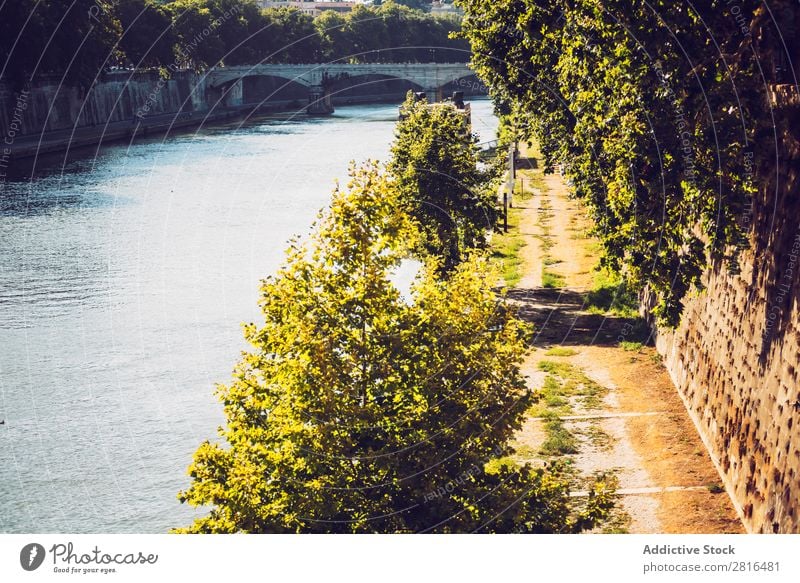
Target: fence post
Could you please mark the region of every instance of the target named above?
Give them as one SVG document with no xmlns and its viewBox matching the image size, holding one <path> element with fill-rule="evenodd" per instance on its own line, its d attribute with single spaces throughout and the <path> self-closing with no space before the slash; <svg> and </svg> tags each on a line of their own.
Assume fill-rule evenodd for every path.
<svg viewBox="0 0 800 583">
<path fill-rule="evenodd" d="M 508 234 L 508 215 L 509 199 L 508 192 L 504 191 L 503 197 L 504 213 L 504 232 Z"/>
</svg>

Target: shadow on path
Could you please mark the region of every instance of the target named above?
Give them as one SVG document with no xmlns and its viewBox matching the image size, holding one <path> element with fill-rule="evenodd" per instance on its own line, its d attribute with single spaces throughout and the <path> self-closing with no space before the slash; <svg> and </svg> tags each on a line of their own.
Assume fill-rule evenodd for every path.
<svg viewBox="0 0 800 583">
<path fill-rule="evenodd" d="M 546 347 L 553 345 L 581 345 L 616 346 L 621 341 L 644 341 L 648 339 L 646 333 L 642 339 L 642 325 L 640 320 L 585 312 L 585 294 L 574 290 L 564 289 L 539 288 L 534 289 L 516 288 L 508 291 L 506 296 L 517 308 L 519 318 L 535 325 L 533 346 Z"/>
</svg>

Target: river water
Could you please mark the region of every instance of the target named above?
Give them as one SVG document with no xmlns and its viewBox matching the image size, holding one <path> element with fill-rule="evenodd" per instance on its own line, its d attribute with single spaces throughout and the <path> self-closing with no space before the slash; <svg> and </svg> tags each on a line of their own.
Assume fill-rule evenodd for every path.
<svg viewBox="0 0 800 583">
<path fill-rule="evenodd" d="M 253 121 L 128 144 L 114 145 L 77 157 L 38 164 L 32 177 L 7 181 L 0 197 L 0 421 L 0 525 L 0 532 L 156 533 L 187 524 L 206 511 L 179 504 L 176 493 L 188 485 L 187 466 L 201 441 L 215 438 L 223 410 L 213 393 L 215 383 L 226 382 L 243 346 L 240 322 L 259 322 L 257 303 L 259 281 L 279 267 L 288 238 L 307 233 L 318 211 L 327 204 L 336 179 L 346 180 L 349 160 L 387 159 L 398 108 L 393 105 L 340 107 L 332 118 Z M 473 127 L 483 141 L 495 138 L 497 123 L 488 100 L 473 101 Z"/>
</svg>

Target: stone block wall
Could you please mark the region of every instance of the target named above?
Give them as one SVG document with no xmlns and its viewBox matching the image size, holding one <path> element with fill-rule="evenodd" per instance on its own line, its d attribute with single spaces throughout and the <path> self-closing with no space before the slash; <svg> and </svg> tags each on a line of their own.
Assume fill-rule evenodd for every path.
<svg viewBox="0 0 800 583">
<path fill-rule="evenodd" d="M 12 127 L 12 121 L 18 135 L 35 135 L 46 132 L 101 125 L 121 121 L 131 120 L 138 111 L 151 116 L 181 112 L 204 111 L 208 108 L 204 82 L 191 72 L 178 72 L 170 80 L 162 80 L 156 72 L 142 73 L 117 72 L 104 74 L 103 78 L 84 94 L 80 89 L 61 85 L 58 78 L 43 79 L 24 96 L 24 107 L 16 106 L 19 100 L 7 86 L 0 84 L 0 129 Z"/>
<path fill-rule="evenodd" d="M 722 262 L 704 275 L 704 291 L 688 299 L 680 326 L 675 330 L 658 330 L 656 346 L 717 467 L 748 531 L 760 533 L 800 533 L 800 143 L 800 117 L 796 86 L 785 86 L 770 93 L 776 117 L 772 137 L 765 133 L 756 148 L 757 194 L 753 202 L 750 245 L 741 255 L 738 273 Z"/>
</svg>

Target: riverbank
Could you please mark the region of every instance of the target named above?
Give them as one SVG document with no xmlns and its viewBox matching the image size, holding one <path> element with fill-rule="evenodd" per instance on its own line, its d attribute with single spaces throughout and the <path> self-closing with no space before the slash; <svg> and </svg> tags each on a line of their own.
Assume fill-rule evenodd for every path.
<svg viewBox="0 0 800 583">
<path fill-rule="evenodd" d="M 175 494 L 188 486 L 187 465 L 200 442 L 214 438 L 223 419 L 214 384 L 231 379 L 231 370 L 247 348 L 239 323 L 264 321 L 258 303 L 262 279 L 280 270 L 289 239 L 308 233 L 320 209 L 328 207 L 337 181 L 346 181 L 351 160 L 388 159 L 396 125 L 396 105 L 341 106 L 333 116 L 319 118 L 285 113 L 178 132 L 166 138 L 151 136 L 36 159 L 35 168 L 0 182 L 0 238 L 3 242 L 3 276 L 0 288 L 0 327 L 3 337 L 0 365 L 5 390 L 0 405 L 0 497 L 7 511 L 0 514 L 0 531 L 10 533 L 161 533 L 192 522 L 199 513 L 179 502 Z M 497 122 L 490 100 L 472 101 L 473 126 L 483 141 L 496 139 Z"/>
<path fill-rule="evenodd" d="M 299 100 L 283 100 L 256 104 L 246 104 L 236 107 L 218 108 L 214 111 L 198 112 L 179 112 L 73 128 L 18 137 L 6 146 L 6 155 L 9 162 L 86 147 L 96 147 L 118 141 L 133 141 L 139 138 L 165 134 L 178 130 L 188 130 L 218 123 L 226 123 L 232 120 L 259 117 L 294 118 L 307 115 L 305 106 Z M 400 104 L 406 96 L 399 94 L 378 94 L 361 96 L 345 95 L 331 98 L 333 105 L 338 107 L 355 105 Z"/>
<path fill-rule="evenodd" d="M 539 396 L 516 440 L 516 462 L 540 465 L 563 461 L 572 475 L 574 498 L 586 496 L 586 485 L 596 474 L 604 474 L 617 485 L 619 504 L 611 520 L 601 530 L 605 532 L 654 533 L 738 533 L 745 532 L 720 478 L 657 353 L 648 343 L 648 333 L 635 311 L 625 307 L 621 297 L 616 303 L 610 302 L 619 289 L 595 268 L 598 258 L 597 241 L 588 235 L 591 225 L 578 201 L 570 198 L 567 186 L 559 175 L 544 175 L 537 152 L 531 151 L 523 161 L 525 168 L 518 175 L 526 187 L 516 196 L 511 231 L 504 241 L 506 249 L 516 249 L 517 269 L 505 270 L 516 281 L 507 294 L 517 306 L 521 317 L 535 326 L 535 336 L 523 369 L 530 389 Z"/>
<path fill-rule="evenodd" d="M 259 105 L 248 104 L 237 107 L 218 108 L 214 111 L 200 112 L 180 112 L 114 122 L 43 133 L 39 135 L 25 136 L 16 139 L 7 147 L 10 160 L 18 160 L 80 148 L 97 146 L 118 141 L 132 141 L 138 138 L 169 133 L 176 130 L 184 130 L 243 118 L 256 114 L 260 116 L 285 114 L 293 116 L 305 114 L 303 107 L 291 100 Z M 380 96 L 374 103 L 384 103 L 386 98 Z M 373 103 L 368 97 L 358 104 Z M 355 104 L 352 99 L 345 104 Z"/>
</svg>

